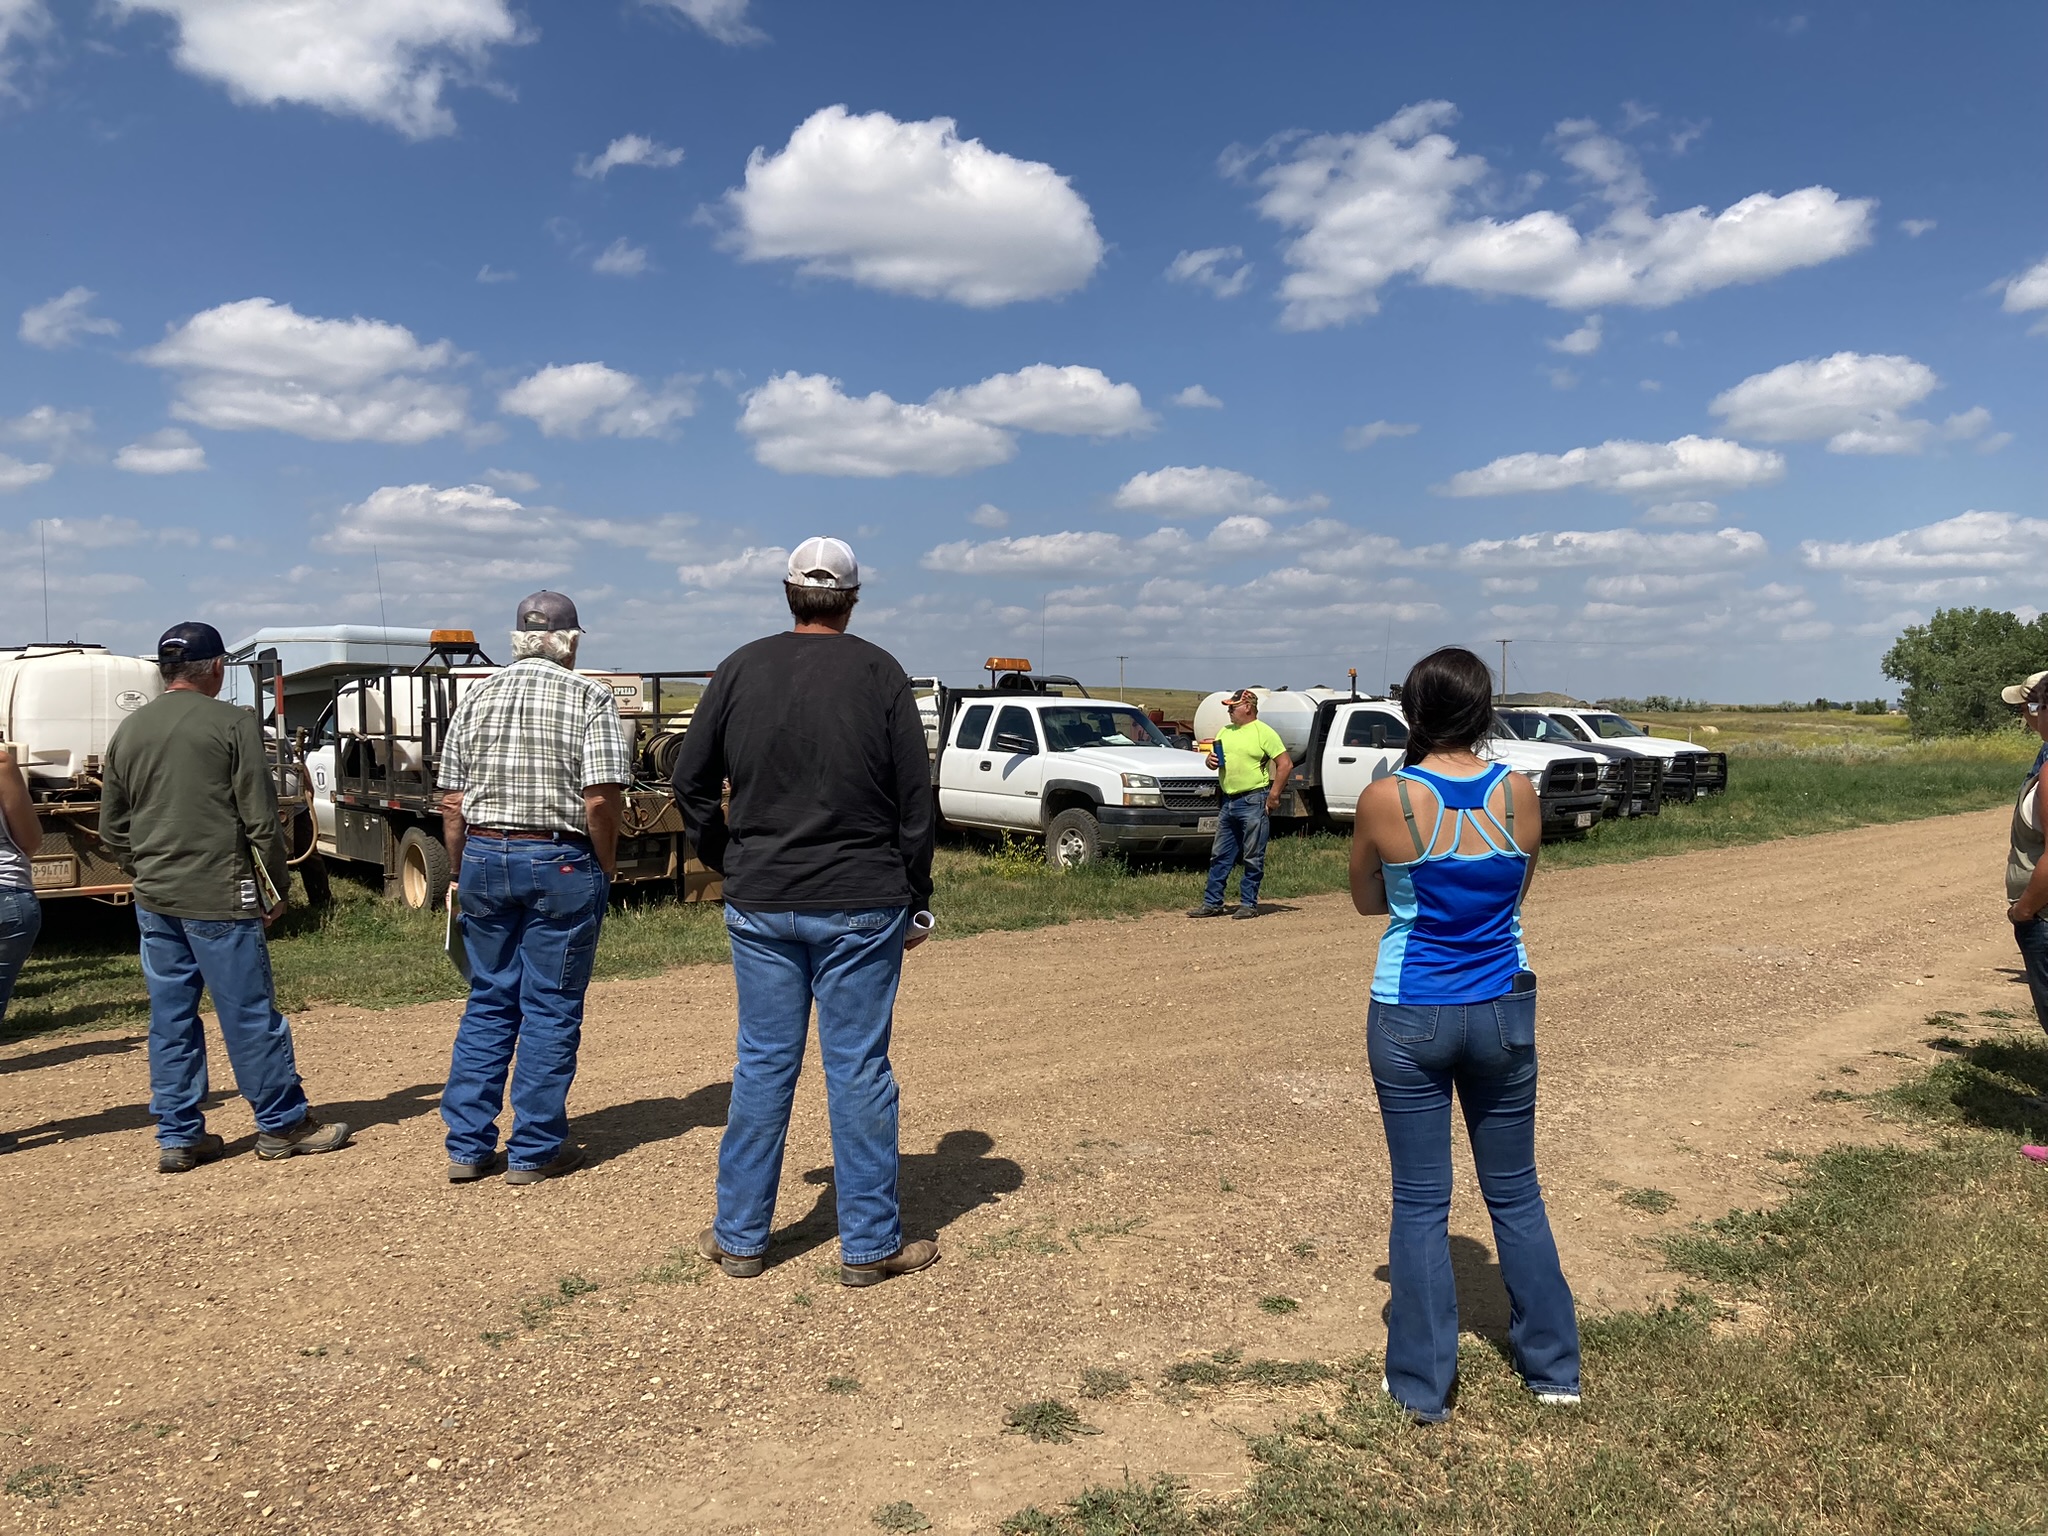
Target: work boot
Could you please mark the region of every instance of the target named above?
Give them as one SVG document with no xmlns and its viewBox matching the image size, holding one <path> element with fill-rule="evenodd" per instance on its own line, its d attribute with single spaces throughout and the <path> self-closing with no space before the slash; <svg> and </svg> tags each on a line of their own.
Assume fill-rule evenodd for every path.
<svg viewBox="0 0 2048 1536">
<path fill-rule="evenodd" d="M 296 1126 L 281 1132 L 259 1131 L 256 1140 L 256 1154 L 261 1160 L 278 1160 L 296 1155 L 328 1152 L 346 1145 L 351 1134 L 349 1126 L 342 1122 L 320 1123 L 309 1111 Z"/>
<path fill-rule="evenodd" d="M 509 1185 L 521 1186 L 535 1184 L 567 1174 L 582 1166 L 586 1153 L 581 1146 L 565 1143 L 555 1157 L 545 1164 L 532 1168 L 511 1168 L 505 1175 L 505 1182 Z"/>
<path fill-rule="evenodd" d="M 932 1240 L 918 1240 L 904 1245 L 895 1255 L 870 1263 L 857 1265 L 841 1263 L 842 1285 L 858 1288 L 872 1286 L 892 1277 L 917 1271 L 929 1266 L 939 1259 L 938 1245 Z"/>
<path fill-rule="evenodd" d="M 159 1157 L 159 1173 L 172 1174 L 188 1172 L 200 1165 L 219 1159 L 224 1152 L 224 1140 L 219 1134 L 203 1133 L 199 1142 L 180 1146 L 160 1148 Z"/>
<path fill-rule="evenodd" d="M 1260 916 L 1260 907 L 1255 903 L 1243 903 L 1231 914 L 1234 920 L 1241 920 L 1254 919 Z"/>
<path fill-rule="evenodd" d="M 1187 911 L 1186 915 L 1191 918 L 1207 918 L 1224 916 L 1226 911 L 1225 907 L 1204 905 Z"/>
<path fill-rule="evenodd" d="M 477 1163 L 468 1163 L 451 1160 L 448 1165 L 448 1181 L 452 1184 L 461 1184 L 475 1182 L 507 1170 L 507 1156 L 502 1150 Z"/>
<path fill-rule="evenodd" d="M 718 1264 L 723 1273 L 732 1278 L 751 1278 L 759 1276 L 765 1267 L 765 1255 L 741 1257 L 726 1253 L 716 1239 L 714 1227 L 707 1227 L 699 1233 L 696 1244 L 697 1251 L 701 1257 Z"/>
</svg>

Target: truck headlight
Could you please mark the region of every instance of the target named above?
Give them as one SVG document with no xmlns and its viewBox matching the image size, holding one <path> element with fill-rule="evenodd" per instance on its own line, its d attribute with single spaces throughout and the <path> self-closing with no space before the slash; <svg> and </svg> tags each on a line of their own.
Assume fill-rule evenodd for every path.
<svg viewBox="0 0 2048 1536">
<path fill-rule="evenodd" d="M 1155 776 L 1139 773 L 1124 773 L 1121 777 L 1123 786 L 1127 789 L 1158 789 L 1158 781 Z"/>
<path fill-rule="evenodd" d="M 1128 807 L 1164 807 L 1163 793 L 1155 776 L 1141 773 L 1123 773 L 1120 778 L 1125 790 L 1121 802 Z"/>
</svg>

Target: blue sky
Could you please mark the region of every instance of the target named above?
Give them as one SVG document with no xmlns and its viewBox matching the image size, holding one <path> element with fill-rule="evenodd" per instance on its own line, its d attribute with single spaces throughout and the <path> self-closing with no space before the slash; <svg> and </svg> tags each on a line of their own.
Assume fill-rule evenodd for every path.
<svg viewBox="0 0 2048 1536">
<path fill-rule="evenodd" d="M 690 667 L 780 623 L 780 552 L 814 531 L 849 538 L 870 571 L 858 624 L 916 671 L 965 677 L 992 652 L 1133 684 L 1376 682 L 1434 644 L 1513 638 L 1514 686 L 1751 699 L 1887 692 L 1876 662 L 1898 628 L 1944 604 L 2039 604 L 2048 248 L 2040 143 L 2048 14 L 2037 5 L 1811 7 L 795 4 L 782 0 L 112 0 L 0 0 L 0 316 L 0 534 L 10 550 L 0 641 L 43 636 L 42 548 L 48 547 L 50 631 L 132 649 L 194 613 L 236 636 L 262 624 L 364 620 L 501 629 L 516 597 L 547 584 L 579 598 L 593 663 Z"/>
</svg>

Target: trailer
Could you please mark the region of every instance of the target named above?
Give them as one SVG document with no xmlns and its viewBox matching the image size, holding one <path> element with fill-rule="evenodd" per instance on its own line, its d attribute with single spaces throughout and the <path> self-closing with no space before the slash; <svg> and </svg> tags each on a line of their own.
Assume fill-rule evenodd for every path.
<svg viewBox="0 0 2048 1536">
<path fill-rule="evenodd" d="M 336 681 L 316 724 L 301 733 L 301 750 L 309 773 L 318 848 L 323 856 L 379 875 L 386 895 L 415 910 L 442 906 L 451 876 L 444 838 L 438 768 L 449 724 L 463 689 L 499 670 L 468 630 L 434 630 L 422 659 L 415 666 L 360 669 Z M 684 901 L 717 901 L 722 895 L 722 878 L 697 861 L 669 786 L 674 761 L 709 670 L 634 673 L 579 670 L 608 684 L 628 730 L 632 781 L 626 785 L 615 884 L 670 889 Z"/>
</svg>

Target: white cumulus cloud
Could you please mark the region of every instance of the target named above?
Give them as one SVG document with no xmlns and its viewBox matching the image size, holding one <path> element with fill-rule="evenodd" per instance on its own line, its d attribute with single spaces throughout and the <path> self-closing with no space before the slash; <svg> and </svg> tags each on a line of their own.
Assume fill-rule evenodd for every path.
<svg viewBox="0 0 2048 1536">
<path fill-rule="evenodd" d="M 684 587 L 703 590 L 721 590 L 743 585 L 779 582 L 787 576 L 789 550 L 779 546 L 748 547 L 737 555 L 717 562 L 678 565 L 677 577 Z"/>
<path fill-rule="evenodd" d="M 925 569 L 955 575 L 1030 577 L 1130 576 L 1167 568 L 1182 569 L 1236 557 L 1258 549 L 1273 537 L 1272 525 L 1258 517 L 1232 517 L 1199 540 L 1180 528 L 1167 527 L 1135 539 L 1105 531 L 1072 531 L 940 544 L 927 552 L 919 561 Z"/>
<path fill-rule="evenodd" d="M 1587 317 L 1578 328 L 1562 337 L 1548 340 L 1545 344 L 1553 350 L 1569 355 L 1584 356 L 1598 351 L 1602 341 L 1602 319 L 1600 315 L 1594 314 Z"/>
<path fill-rule="evenodd" d="M 982 307 L 1057 296 L 1084 285 L 1102 258 L 1103 244 L 1086 203 L 1052 167 L 993 151 L 974 139 L 961 139 L 950 117 L 901 123 L 882 111 L 856 116 L 839 105 L 816 112 L 794 131 L 784 149 L 772 155 L 758 147 L 749 158 L 743 185 L 726 193 L 730 244 L 746 261 L 796 260 L 807 275 L 841 278 L 882 290 Z"/>
<path fill-rule="evenodd" d="M 112 319 L 91 315 L 90 307 L 97 295 L 89 288 L 77 285 L 57 297 L 23 310 L 17 334 L 24 343 L 46 350 L 57 350 L 73 345 L 84 335 L 117 335 L 121 328 Z"/>
<path fill-rule="evenodd" d="M 207 466 L 204 449 L 190 434 L 181 429 L 171 428 L 152 433 L 119 449 L 114 460 L 116 468 L 132 473 L 158 475 L 203 471 Z"/>
<path fill-rule="evenodd" d="M 1008 461 L 1016 452 L 1015 438 L 999 428 L 925 405 L 901 403 L 878 391 L 861 398 L 846 395 L 835 378 L 789 372 L 771 379 L 746 395 L 738 428 L 753 441 L 754 456 L 762 464 L 779 472 L 888 478 L 899 474 L 953 475 Z"/>
<path fill-rule="evenodd" d="M 1233 297 L 1245 291 L 1252 273 L 1252 266 L 1242 261 L 1242 247 L 1229 246 L 1181 251 L 1165 270 L 1168 280 L 1204 287 L 1219 298 Z"/>
<path fill-rule="evenodd" d="M 885 477 L 900 474 L 952 475 L 1006 461 L 1016 453 L 1015 430 L 1074 436 L 1110 437 L 1141 432 L 1155 424 L 1138 390 L 1089 367 L 1036 364 L 965 387 L 938 390 L 923 405 L 902 403 L 878 391 L 861 398 L 845 395 L 838 379 L 789 372 L 747 394 L 739 429 L 753 440 L 757 461 L 783 472 Z"/>
<path fill-rule="evenodd" d="M 677 422 L 693 414 L 696 402 L 685 380 L 673 380 L 658 389 L 651 389 L 635 376 L 596 362 L 546 366 L 500 394 L 500 409 L 533 420 L 547 437 L 576 437 L 590 434 L 627 439 L 669 436 Z"/>
<path fill-rule="evenodd" d="M 422 483 L 378 488 L 361 502 L 345 506 L 313 541 L 316 549 L 336 556 L 377 562 L 384 584 L 416 594 L 459 595 L 513 585 L 531 586 L 559 578 L 572 569 L 580 541 L 575 523 L 553 509 L 528 507 L 483 485 L 441 487 Z"/>
<path fill-rule="evenodd" d="M 12 73 L 19 63 L 25 45 L 31 45 L 48 34 L 53 26 L 52 18 L 43 0 L 0 0 L 0 99 L 17 93 L 11 83 Z"/>
<path fill-rule="evenodd" d="M 1193 384 L 1170 396 L 1170 403 L 1181 408 L 1223 409 L 1223 402 L 1200 384 Z"/>
<path fill-rule="evenodd" d="M 614 169 L 625 167 L 664 169 L 679 165 L 685 157 L 684 149 L 666 146 L 641 134 L 627 134 L 614 139 L 600 155 L 579 157 L 575 165 L 577 175 L 592 179 L 603 179 Z"/>
<path fill-rule="evenodd" d="M 765 42 L 767 35 L 746 19 L 750 0 L 643 0 L 643 3 L 664 7 L 686 18 L 714 39 L 734 46 Z"/>
<path fill-rule="evenodd" d="M 2048 309 L 2048 256 L 2008 282 L 2004 289 L 2002 307 L 2008 313 L 2021 313 Z M 2048 333 L 2048 318 L 2033 327 L 2030 334 Z"/>
<path fill-rule="evenodd" d="M 1774 442 L 1826 439 L 1831 452 L 1877 454 L 1918 452 L 1935 432 L 1932 423 L 1903 415 L 1936 389 L 1940 382 L 1931 368 L 1903 355 L 1874 355 L 1846 352 L 1787 364 L 1746 378 L 1714 398 L 1709 407 L 1729 431 Z M 1989 422 L 1988 411 L 1980 419 L 1968 416 L 1957 436 L 1968 436 Z"/>
<path fill-rule="evenodd" d="M 617 276 L 639 276 L 647 270 L 648 254 L 644 247 L 635 247 L 623 236 L 616 239 L 593 260 L 592 270 L 600 275 Z"/>
<path fill-rule="evenodd" d="M 999 530 L 1007 527 L 1010 520 L 1008 514 L 1001 508 L 991 503 L 983 503 L 968 515 L 968 521 L 980 527 Z"/>
<path fill-rule="evenodd" d="M 55 473 L 55 466 L 47 462 L 26 462 L 0 452 L 0 494 L 10 494 L 48 479 Z"/>
<path fill-rule="evenodd" d="M 272 429 L 318 440 L 418 443 L 459 430 L 466 424 L 466 394 L 461 388 L 425 377 L 453 364 L 455 351 L 446 340 L 423 346 L 405 326 L 359 317 L 340 320 L 299 315 L 291 306 L 260 297 L 223 304 L 170 329 L 164 340 L 138 354 L 143 361 L 174 374 L 178 388 L 172 409 L 178 419 L 221 430 Z"/>
<path fill-rule="evenodd" d="M 1419 424 L 1378 420 L 1346 429 L 1343 436 L 1343 446 L 1350 450 L 1363 450 L 1384 439 L 1412 436 L 1419 431 Z"/>
<path fill-rule="evenodd" d="M 1227 516 L 1234 514 L 1276 515 L 1328 506 L 1327 498 L 1316 493 L 1293 501 L 1279 496 L 1270 485 L 1243 472 L 1206 466 L 1173 466 L 1134 475 L 1120 487 L 1111 503 L 1119 509 L 1168 515 Z"/>
<path fill-rule="evenodd" d="M 1632 528 L 1533 533 L 1509 539 L 1481 539 L 1460 547 L 1456 563 L 1466 567 L 1562 568 L 1622 564 L 1634 568 L 1694 568 L 1748 563 L 1768 553 L 1767 541 L 1753 531 L 1729 528 L 1710 533 L 1680 532 L 1653 534 Z"/>
<path fill-rule="evenodd" d="M 1848 254 L 1869 243 L 1874 204 L 1814 185 L 1782 195 L 1755 192 L 1715 214 L 1701 206 L 1660 215 L 1652 213 L 1649 190 L 1632 151 L 1581 122 L 1560 123 L 1556 138 L 1562 156 L 1607 205 L 1605 216 L 1582 231 L 1566 213 L 1540 209 L 1506 221 L 1484 211 L 1495 177 L 1484 157 L 1464 154 L 1444 132 L 1457 115 L 1450 102 L 1428 101 L 1408 107 L 1368 132 L 1278 139 L 1261 151 L 1226 154 L 1227 173 L 1270 161 L 1259 174 L 1258 212 L 1295 235 L 1283 254 L 1292 270 L 1281 286 L 1283 327 L 1305 330 L 1337 325 L 1377 311 L 1379 291 L 1396 277 L 1483 293 L 1525 296 L 1573 310 L 1620 304 L 1654 308 L 1730 284 L 1759 281 Z"/>
<path fill-rule="evenodd" d="M 1782 455 L 1722 439 L 1688 435 L 1667 443 L 1615 440 L 1558 454 L 1524 453 L 1501 457 L 1479 468 L 1454 474 L 1441 491 L 1451 496 L 1474 497 L 1585 487 L 1610 493 L 1643 496 L 1682 496 L 1689 492 L 1726 491 L 1770 483 L 1782 478 L 1785 467 Z"/>
<path fill-rule="evenodd" d="M 0 439 L 37 444 L 53 456 L 63 457 L 84 443 L 94 430 L 91 410 L 60 410 L 47 404 L 33 408 L 18 418 L 0 420 Z"/>
<path fill-rule="evenodd" d="M 967 388 L 938 390 L 927 402 L 933 408 L 995 426 L 1058 434 L 1109 437 L 1144 431 L 1155 423 L 1134 385 L 1113 382 L 1095 367 L 1033 364 L 1014 373 L 998 374 Z"/>
<path fill-rule="evenodd" d="M 1803 541 L 1800 556 L 1809 567 L 1857 574 L 1884 573 L 2036 572 L 2048 554 L 2048 520 L 2005 513 L 1970 510 L 1954 517 L 1868 541 Z"/>
<path fill-rule="evenodd" d="M 385 124 L 414 139 L 453 132 L 455 120 L 441 100 L 445 87 L 481 81 L 490 49 L 524 40 L 506 0 L 112 0 L 120 15 L 152 14 L 171 18 L 179 35 L 173 56 L 181 69 L 223 85 L 236 100 L 258 105 L 296 103 Z"/>
</svg>

